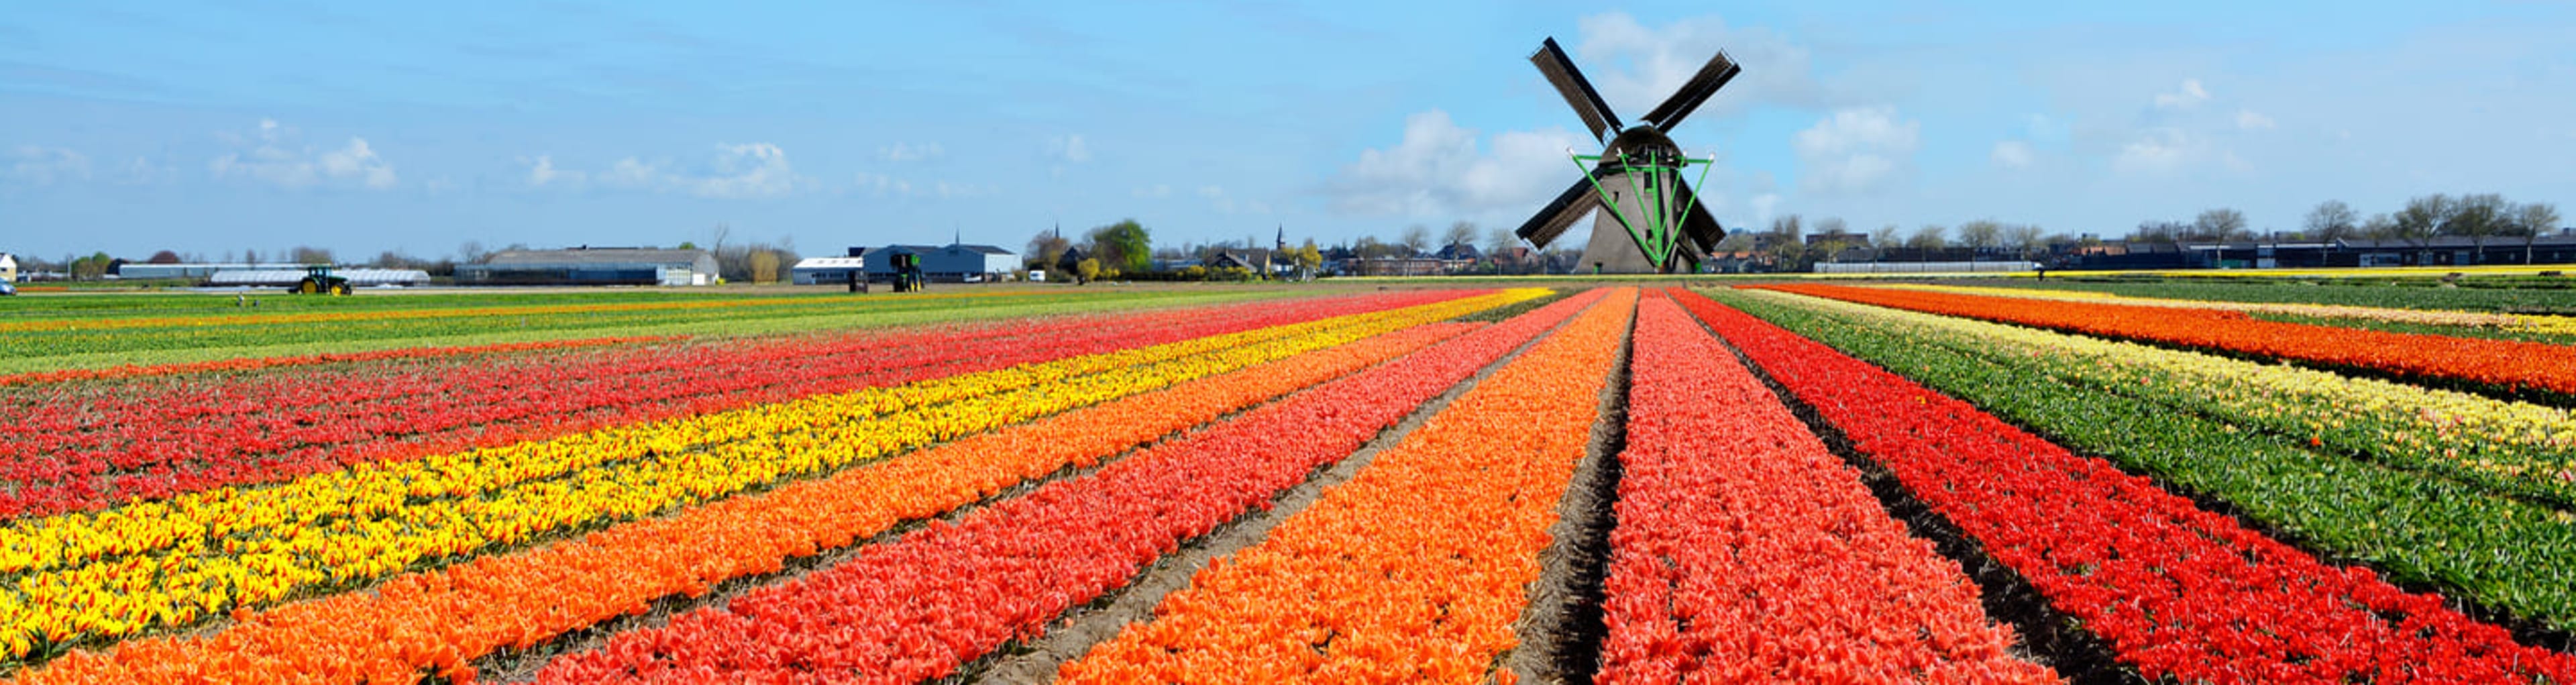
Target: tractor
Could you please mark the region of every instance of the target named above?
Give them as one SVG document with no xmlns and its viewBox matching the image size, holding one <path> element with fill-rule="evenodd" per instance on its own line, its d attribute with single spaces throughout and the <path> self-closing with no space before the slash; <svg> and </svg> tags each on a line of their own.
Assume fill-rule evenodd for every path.
<svg viewBox="0 0 2576 685">
<path fill-rule="evenodd" d="M 896 292 L 915 292 L 923 290 L 926 283 L 925 275 L 920 266 L 918 255 L 908 252 L 897 252 L 891 255 L 891 263 L 894 271 L 893 278 Z"/>
<path fill-rule="evenodd" d="M 318 264 L 305 266 L 307 275 L 294 286 L 290 292 L 304 294 L 350 295 L 353 291 L 349 279 L 334 275 L 332 265 Z"/>
</svg>

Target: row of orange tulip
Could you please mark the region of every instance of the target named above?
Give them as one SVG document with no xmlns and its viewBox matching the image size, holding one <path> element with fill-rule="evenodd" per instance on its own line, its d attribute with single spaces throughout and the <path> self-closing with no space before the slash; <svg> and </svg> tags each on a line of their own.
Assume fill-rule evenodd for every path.
<svg viewBox="0 0 2576 685">
<path fill-rule="evenodd" d="M 1200 572 L 1189 587 L 1165 597 L 1152 622 L 1132 626 L 1061 671 L 1065 683 L 1228 682 L 1472 683 L 1489 676 L 1498 656 L 1517 645 L 1512 625 L 1522 614 L 1563 495 L 1589 443 L 1602 395 L 1637 299 L 1636 291 L 1621 289 L 1475 386 L 1310 507 L 1284 520 L 1264 541 Z"/>
</svg>

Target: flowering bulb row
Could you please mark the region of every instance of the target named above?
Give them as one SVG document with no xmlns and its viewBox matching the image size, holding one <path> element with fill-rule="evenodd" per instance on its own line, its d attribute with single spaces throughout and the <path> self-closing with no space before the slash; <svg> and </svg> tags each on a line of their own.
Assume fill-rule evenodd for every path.
<svg viewBox="0 0 2576 685">
<path fill-rule="evenodd" d="M 2021 299 L 1818 284 L 1762 285 L 1758 287 L 1854 302 L 2129 339 L 2135 339 L 2384 372 L 2409 377 L 2462 380 L 2513 390 L 2528 388 L 2576 395 L 2576 346 L 2377 331 L 2257 320 L 2240 312 L 2098 303 L 2064 302 L 2040 307 Z"/>
<path fill-rule="evenodd" d="M 825 397 L 489 451 L 470 461 L 417 460 L 308 478 L 284 486 L 244 492 L 219 509 L 187 508 L 143 531 L 161 534 L 161 548 L 24 574 L 0 598 L 0 639 L 61 641 L 119 637 L 157 626 L 184 625 L 233 605 L 258 606 L 301 592 L 345 588 L 443 559 L 484 554 L 586 527 L 649 515 L 767 484 L 1254 364 L 1479 310 L 1512 297 L 1500 294 L 1311 323 L 1179 343 L 1083 357 L 893 389 L 950 398 L 939 402 L 904 402 L 875 391 Z M 273 497 L 290 492 L 328 500 L 321 505 Z M 343 486 L 303 490 L 315 480 Z M 452 471 L 411 469 L 427 465 L 455 467 Z M 996 383 L 1010 383 L 1017 389 L 993 393 Z"/>
<path fill-rule="evenodd" d="M 466 496 L 638 459 L 686 453 L 755 436 L 838 425 L 894 412 L 982 397 L 1082 375 L 1181 358 L 1233 346 L 1293 337 L 1362 320 L 1344 318 L 1261 328 L 1132 349 L 1116 338 L 1071 337 L 1038 341 L 1030 353 L 1051 361 L 673 419 L 571 434 L 540 442 L 525 442 L 393 462 L 369 462 L 267 488 L 222 488 L 99 512 L 19 520 L 0 530 L 0 571 L 25 571 L 161 549 L 203 549 L 204 541 L 262 529 L 320 525 L 336 518 L 378 516 L 406 500 Z"/>
<path fill-rule="evenodd" d="M 1856 448 L 1888 467 L 1905 487 L 1980 542 L 1989 554 L 2030 581 L 2056 608 L 2077 619 L 2147 677 L 2224 683 L 2430 680 L 2444 682 L 2568 681 L 2576 676 L 2576 658 L 2515 644 L 2504 630 L 2467 619 L 2435 597 L 2404 592 L 2363 569 L 2333 567 L 2095 459 L 2079 457 L 1968 405 L 1740 312 L 1691 296 L 1692 311 L 1855 441 Z"/>
<path fill-rule="evenodd" d="M 2161 390 L 2104 387 L 2067 379 L 2043 356 L 2002 344 L 1953 348 L 1942 334 L 1893 321 L 1889 310 L 1858 305 L 1831 306 L 1811 297 L 1721 290 L 1726 302 L 2050 436 L 2072 450 L 2102 456 L 2188 491 L 2227 502 L 2237 513 L 2321 553 L 2370 562 L 2401 585 L 2431 587 L 2474 599 L 2487 608 L 2565 630 L 2576 628 L 2576 558 L 2576 515 L 2539 501 L 2462 480 L 2428 475 L 2422 468 L 2316 444 L 2307 436 L 2246 427 L 2243 420 L 2224 414 L 2181 410 L 2153 399 Z"/>
<path fill-rule="evenodd" d="M 1476 385 L 1306 509 L 1284 520 L 1261 542 L 1201 571 L 1187 588 L 1164 597 L 1151 623 L 1132 625 L 1061 671 L 1064 682 L 1299 682 L 1469 683 L 1486 677 L 1499 655 L 1517 644 L 1511 625 L 1521 616 L 1562 496 L 1583 454 L 1638 294 L 1624 288 L 1607 297 Z"/>
<path fill-rule="evenodd" d="M 1340 376 L 1460 333 L 1463 326 L 1433 324 L 1204 378 L 905 454 L 878 464 L 683 509 L 670 516 L 633 521 L 564 542 L 387 580 L 375 593 L 347 593 L 242 616 L 226 629 L 200 638 L 152 638 L 126 641 L 103 653 L 76 653 L 31 671 L 29 683 L 118 682 L 189 682 L 207 672 L 271 682 L 411 681 L 424 672 L 470 677 L 463 663 L 503 648 L 523 648 L 618 615 L 640 611 L 656 598 L 676 594 L 698 595 L 724 580 L 779 570 L 784 560 L 852 544 L 905 522 L 937 514 L 1070 465 L 1090 465 L 1109 455 L 1291 390 Z"/>
<path fill-rule="evenodd" d="M 2576 317 L 2489 312 L 2278 302 L 2257 302 L 2124 296 L 2105 292 L 2004 287 L 1925 284 L 1891 284 L 1883 287 L 1922 291 L 2028 299 L 2070 301 L 2292 315 L 2329 319 L 2348 319 L 2465 328 L 2516 331 L 2555 334 L 2576 334 Z"/>
<path fill-rule="evenodd" d="M 2576 410 L 2371 379 L 2356 379 L 2327 372 L 1976 321 L 1820 299 L 1802 298 L 1795 306 L 1869 321 L 1877 328 L 1896 327 L 1924 343 L 1987 356 L 2008 356 L 2058 377 L 2181 409 L 2225 418 L 2238 425 L 2259 428 L 2389 463 L 2429 470 L 2505 492 L 2563 504 L 2576 503 Z"/>
<path fill-rule="evenodd" d="M 1139 452 L 1088 476 L 1059 482 L 967 516 L 957 524 L 919 530 L 894 543 L 866 548 L 847 562 L 781 584 L 755 589 L 728 604 L 674 617 L 666 627 L 617 634 L 602 649 L 559 658 L 539 674 L 539 682 L 680 682 L 809 678 L 905 684 L 944 676 L 1016 636 L 1033 635 L 1062 613 L 1126 584 L 1140 570 L 1185 542 L 1259 507 L 1321 466 L 1341 459 L 1436 395 L 1572 315 L 1586 303 L 1569 300 L 1316 388 Z"/>
<path fill-rule="evenodd" d="M 1888 515 L 1858 478 L 1747 370 L 1673 302 L 1659 295 L 1641 303 L 1632 354 L 1627 430 L 1602 610 L 1606 629 L 1596 683 L 1751 682 L 2053 682 L 2051 670 L 2012 657 L 2013 632 L 1987 619 L 1976 587 L 1959 568 Z"/>
<path fill-rule="evenodd" d="M 537 351 L 548 351 L 672 341 L 678 338 L 664 336 L 635 336 L 568 339 L 486 345 L 402 348 L 361 352 L 269 357 L 251 357 L 189 363 L 154 365 L 128 365 L 104 368 L 0 374 L 0 387 L 83 381 L 101 381 L 162 376 L 217 373 L 233 373 L 295 367 L 418 359 L 433 359 L 472 355 Z"/>
<path fill-rule="evenodd" d="M 1162 343 L 1433 301 L 1450 295 L 1409 293 L 1264 306 L 1244 305 L 970 327 L 919 329 L 838 337 L 660 346 L 595 355 L 559 355 L 503 360 L 449 359 L 397 368 L 366 367 L 330 373 L 157 383 L 139 387 L 58 387 L 6 404 L 0 429 L 17 437 L 0 443 L 0 477 L 18 485 L 0 492 L 0 517 L 101 509 L 137 498 L 156 499 L 223 486 L 275 482 L 356 464 L 503 445 L 616 426 L 1056 359 L 1080 351 Z"/>
</svg>

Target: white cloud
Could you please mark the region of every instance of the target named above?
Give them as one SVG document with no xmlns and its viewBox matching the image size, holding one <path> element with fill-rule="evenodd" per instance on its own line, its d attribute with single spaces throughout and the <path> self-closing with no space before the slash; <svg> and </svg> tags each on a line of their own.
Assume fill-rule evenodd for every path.
<svg viewBox="0 0 2576 685">
<path fill-rule="evenodd" d="M 1226 192 L 1221 186 L 1213 185 L 1207 185 L 1199 188 L 1197 192 L 1201 197 L 1208 198 L 1221 198 L 1225 196 Z"/>
<path fill-rule="evenodd" d="M 178 172 L 174 167 L 155 163 L 141 156 L 137 156 L 121 167 L 114 177 L 116 183 L 128 185 L 147 185 L 174 180 Z"/>
<path fill-rule="evenodd" d="M 1795 135 L 1792 144 L 1801 162 L 1802 187 L 1809 191 L 1830 194 L 1869 194 L 1887 190 L 1912 171 L 1912 157 L 1920 146 L 1920 122 L 1900 121 L 1893 107 L 1842 108 Z"/>
<path fill-rule="evenodd" d="M 873 174 L 861 171 L 856 178 L 857 187 L 870 191 L 879 196 L 910 196 L 915 193 L 913 185 L 909 181 L 895 178 L 882 174 Z"/>
<path fill-rule="evenodd" d="M 1767 29 L 1731 27 L 1715 16 L 1684 19 L 1657 29 L 1645 26 L 1623 11 L 1581 18 L 1576 42 L 1570 49 L 1579 69 L 1625 123 L 1633 123 L 1668 97 L 1722 49 L 1739 64 L 1747 65 L 1739 75 L 1701 107 L 1714 110 L 1737 111 L 1759 101 L 1801 107 L 1822 107 L 1829 99 L 1813 76 L 1809 52 Z M 1700 120 L 1704 116 L 1695 113 L 1684 122 Z"/>
<path fill-rule="evenodd" d="M 580 185 L 585 180 L 586 174 L 580 171 L 565 170 L 555 167 L 549 155 L 539 155 L 532 159 L 523 157 L 518 161 L 530 167 L 528 181 L 530 185 L 541 186 L 557 183 L 574 186 Z"/>
<path fill-rule="evenodd" d="M 7 180 L 28 185 L 50 185 L 58 181 L 88 180 L 91 172 L 90 161 L 85 154 L 66 148 L 27 145 L 18 147 L 11 156 L 13 161 L 8 169 Z"/>
<path fill-rule="evenodd" d="M 219 133 L 219 138 L 240 149 L 210 160 L 209 169 L 216 178 L 241 177 L 292 189 L 298 189 L 324 185 L 358 185 L 373 189 L 390 189 L 399 183 L 394 167 L 375 152 L 365 138 L 351 137 L 343 147 L 318 151 L 308 145 L 297 145 L 298 132 L 271 119 L 261 119 L 256 140 L 229 133 Z"/>
<path fill-rule="evenodd" d="M 2205 155 L 2206 143 L 2180 129 L 2167 127 L 2148 130 L 2141 137 L 2123 145 L 2113 160 L 2113 167 L 2122 172 L 2151 174 L 2169 174 Z"/>
<path fill-rule="evenodd" d="M 1486 149 L 1480 149 L 1477 132 L 1457 126 L 1444 111 L 1432 110 L 1408 116 L 1402 140 L 1392 148 L 1363 150 L 1359 160 L 1343 168 L 1327 187 L 1335 210 L 1350 214 L 1425 217 L 1447 217 L 1533 210 L 1578 177 L 1566 152 L 1578 144 L 1593 144 L 1566 129 L 1503 132 L 1492 137 Z"/>
<path fill-rule="evenodd" d="M 990 184 L 973 184 L 939 181 L 934 183 L 932 192 L 937 196 L 944 199 L 982 197 L 993 196 L 999 193 L 998 187 Z"/>
<path fill-rule="evenodd" d="M 780 196 L 791 192 L 798 186 L 800 179 L 793 171 L 781 149 L 770 143 L 719 144 L 719 151 L 709 174 L 675 179 L 689 192 L 702 197 L 731 199 Z"/>
<path fill-rule="evenodd" d="M 2198 79 L 2185 79 L 2177 92 L 2157 94 L 2154 98 L 2155 107 L 2167 109 L 2189 109 L 2210 99 L 2210 94 Z"/>
<path fill-rule="evenodd" d="M 2235 116 L 2235 121 L 2238 128 L 2246 131 L 2263 130 L 2270 130 L 2276 128 L 2276 122 L 2270 117 L 2260 113 L 2245 109 L 2240 109 Z"/>
<path fill-rule="evenodd" d="M 883 161 L 901 163 L 931 160 L 944 156 L 944 148 L 936 142 L 915 145 L 898 142 L 894 145 L 880 148 L 879 156 Z"/>
<path fill-rule="evenodd" d="M 1775 214 L 1782 197 L 1775 193 L 1761 193 L 1752 197 L 1748 202 L 1755 215 L 1755 226 L 1761 226 L 1767 224 Z"/>
<path fill-rule="evenodd" d="M 683 170 L 665 162 L 647 162 L 635 157 L 624 158 L 593 177 L 601 186 L 679 193 L 714 199 L 748 199 L 781 197 L 812 186 L 812 179 L 796 174 L 781 147 L 768 143 L 717 144 L 715 154 L 694 170 Z M 561 175 L 581 173 L 553 168 L 550 159 L 541 156 L 538 160 L 549 174 Z M 532 168 L 531 181 L 536 182 L 536 169 Z M 860 185 L 867 185 L 867 177 L 863 173 Z"/>
<path fill-rule="evenodd" d="M 1049 158 L 1063 163 L 1083 163 L 1092 160 L 1092 154 L 1083 135 L 1079 134 L 1072 134 L 1053 138 L 1049 141 L 1046 153 Z"/>
<path fill-rule="evenodd" d="M 2032 146 L 2023 141 L 2009 140 L 1998 142 L 1993 148 L 1990 154 L 1990 160 L 1997 166 L 2009 169 L 2026 169 L 2034 164 L 2036 156 Z"/>
<path fill-rule="evenodd" d="M 1159 184 L 1152 186 L 1139 187 L 1131 191 L 1132 196 L 1139 198 L 1163 198 L 1172 196 L 1173 190 L 1168 184 Z"/>
</svg>

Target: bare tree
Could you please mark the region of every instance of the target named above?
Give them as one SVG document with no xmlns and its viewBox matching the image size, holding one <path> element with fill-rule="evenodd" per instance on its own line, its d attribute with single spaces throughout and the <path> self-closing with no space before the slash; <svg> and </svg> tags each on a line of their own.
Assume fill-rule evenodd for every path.
<svg viewBox="0 0 2576 685">
<path fill-rule="evenodd" d="M 328 249 L 305 246 L 298 246 L 291 250 L 291 261 L 296 264 L 317 265 L 327 265 L 335 262 L 332 254 Z"/>
<path fill-rule="evenodd" d="M 1032 269 L 1042 270 L 1055 268 L 1067 249 L 1071 248 L 1071 241 L 1062 237 L 1060 230 L 1039 231 L 1027 244 L 1024 253 L 1027 265 Z"/>
<path fill-rule="evenodd" d="M 1976 261 L 1986 249 L 1997 246 L 2000 242 L 2003 225 L 1991 219 L 1979 219 L 1962 224 L 1958 229 L 1960 242 L 1971 250 L 1971 262 Z"/>
<path fill-rule="evenodd" d="M 2328 243 L 2351 237 L 2358 228 L 2358 214 L 2341 200 L 2329 200 L 2320 204 L 2306 216 L 2304 227 L 2306 237 Z"/>
<path fill-rule="evenodd" d="M 1428 228 L 1418 223 L 1407 228 L 1402 235 L 1400 242 L 1408 251 L 1407 257 L 1418 256 L 1429 247 L 1430 233 Z"/>
<path fill-rule="evenodd" d="M 2246 239 L 2251 237 L 2244 214 L 2240 211 L 2230 208 L 2215 208 L 2201 212 L 2192 225 L 2195 236 L 2215 241 L 2224 241 Z"/>
<path fill-rule="evenodd" d="M 2472 238 L 2476 250 L 2474 260 L 2484 258 L 2484 245 L 2489 238 L 2506 231 L 2509 227 L 2511 207 L 2499 193 L 2465 195 L 2460 198 L 2450 219 L 2444 225 L 2444 233 Z"/>
<path fill-rule="evenodd" d="M 2129 236 L 2130 242 L 2155 243 L 2177 242 L 2189 238 L 2193 229 L 2189 225 L 2174 221 L 2150 220 L 2141 223 Z"/>
<path fill-rule="evenodd" d="M 1442 244 L 1443 246 L 1458 245 L 1473 245 L 1477 237 L 1477 228 L 1474 223 L 1462 220 L 1454 223 L 1447 229 Z"/>
<path fill-rule="evenodd" d="M 1946 248 L 1948 243 L 1946 236 L 1948 229 L 1942 226 L 1928 224 L 1917 228 L 1907 239 L 1905 246 L 1927 252 Z"/>
<path fill-rule="evenodd" d="M 2033 224 L 2013 224 L 2005 227 L 2002 232 L 2002 244 L 2013 250 L 2018 257 L 2025 259 L 2031 258 L 2035 250 L 2045 249 L 2041 236 L 2045 233 L 2040 226 Z"/>
<path fill-rule="evenodd" d="M 2517 234 L 2525 238 L 2526 250 L 2526 264 L 2532 264 L 2537 238 L 2554 230 L 2561 220 L 2553 204 L 2535 202 L 2516 206 L 2512 212 L 2513 222 Z"/>
<path fill-rule="evenodd" d="M 2388 213 L 2380 213 L 2372 216 L 2357 229 L 2359 235 L 2376 240 L 2396 239 L 2400 236 L 2396 221 Z"/>
<path fill-rule="evenodd" d="M 2436 194 L 2411 198 L 2402 209 L 2393 216 L 2394 237 L 2407 240 L 2420 246 L 2440 233 L 2443 227 L 2450 223 L 2451 216 L 2456 210 L 2456 202 L 2446 195 Z"/>
<path fill-rule="evenodd" d="M 1496 227 L 1487 232 L 1484 250 L 1488 256 L 1499 259 L 1500 255 L 1506 254 L 1512 249 L 1519 246 L 1519 239 L 1515 232 L 1510 229 L 1500 227 Z"/>
<path fill-rule="evenodd" d="M 488 259 L 489 253 L 479 241 L 468 240 L 462 243 L 457 250 L 456 259 L 457 263 L 472 264 L 482 263 Z"/>
<path fill-rule="evenodd" d="M 1870 241 L 1873 248 L 1882 250 L 1898 246 L 1901 239 L 1902 230 L 1897 224 L 1888 224 L 1870 233 Z"/>
</svg>

